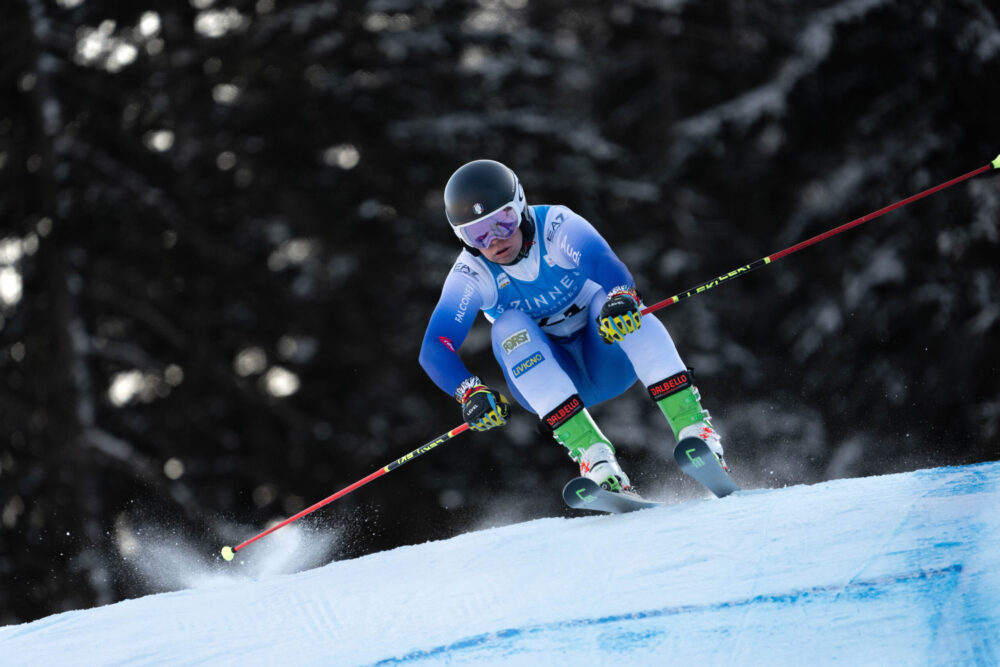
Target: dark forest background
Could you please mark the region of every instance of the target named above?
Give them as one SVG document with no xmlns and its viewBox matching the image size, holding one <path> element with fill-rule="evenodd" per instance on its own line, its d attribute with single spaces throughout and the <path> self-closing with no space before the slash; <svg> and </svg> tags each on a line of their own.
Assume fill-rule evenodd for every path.
<svg viewBox="0 0 1000 667">
<path fill-rule="evenodd" d="M 1000 152 L 1000 7 L 991 0 L 637 0 L 564 3 L 552 0 L 417 1 L 5 0 L 0 33 L 0 623 L 13 623 L 150 592 L 126 565 L 128 537 L 151 525 L 202 545 L 206 558 L 348 485 L 462 422 L 458 407 L 423 374 L 416 360 L 423 329 L 458 247 L 444 220 L 440 193 L 451 171 L 472 158 L 498 158 L 520 174 L 530 203 L 565 203 L 592 221 L 611 241 L 651 303 L 989 162 Z M 999 454 L 1000 179 L 988 176 L 966 182 L 661 312 L 723 435 L 735 479 L 757 488 L 997 459 Z M 506 429 L 461 437 L 303 520 L 339 531 L 327 558 L 348 558 L 506 521 L 565 515 L 558 491 L 575 469 L 558 445 L 535 431 L 535 418 L 519 410 Z M 668 500 L 700 493 L 668 463 L 672 437 L 640 386 L 594 411 L 640 490 Z M 502 387 L 481 319 L 462 352 L 471 370 Z"/>
</svg>

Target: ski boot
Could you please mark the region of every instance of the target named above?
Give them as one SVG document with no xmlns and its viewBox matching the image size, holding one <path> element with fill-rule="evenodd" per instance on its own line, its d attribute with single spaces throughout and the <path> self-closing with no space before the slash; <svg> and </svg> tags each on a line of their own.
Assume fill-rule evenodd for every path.
<svg viewBox="0 0 1000 667">
<path fill-rule="evenodd" d="M 606 490 L 619 493 L 632 491 L 629 478 L 622 470 L 615 457 L 614 448 L 607 437 L 601 432 L 578 396 L 575 395 L 542 419 L 552 430 L 554 438 L 568 450 L 570 456 L 580 467 L 580 475 L 592 480 Z"/>
<path fill-rule="evenodd" d="M 578 461 L 580 468 L 580 475 L 590 479 L 606 490 L 614 492 L 632 492 L 630 481 L 616 460 L 613 449 L 610 443 L 598 442 L 585 449 L 580 450 Z"/>
<path fill-rule="evenodd" d="M 709 448 L 716 456 L 724 470 L 730 470 L 724 458 L 720 435 L 712 427 L 710 413 L 701 407 L 700 394 L 695 385 L 691 371 L 687 370 L 647 387 L 649 394 L 666 418 L 677 440 L 693 436 L 698 437 L 705 441 Z"/>
<path fill-rule="evenodd" d="M 697 437 L 705 441 L 709 448 L 715 455 L 723 469 L 728 472 L 729 469 L 723 455 L 723 450 L 720 437 L 711 425 L 707 411 L 705 411 L 706 416 L 706 420 L 688 426 L 681 429 L 677 436 L 678 441 L 688 437 Z"/>
</svg>

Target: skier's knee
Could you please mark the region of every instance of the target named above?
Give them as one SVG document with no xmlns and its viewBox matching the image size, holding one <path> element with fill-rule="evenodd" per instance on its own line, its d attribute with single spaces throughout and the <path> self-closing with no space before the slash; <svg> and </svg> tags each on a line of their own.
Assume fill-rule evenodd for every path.
<svg viewBox="0 0 1000 667">
<path fill-rule="evenodd" d="M 541 334 L 541 330 L 533 319 L 522 311 L 514 310 L 507 310 L 494 321 L 491 332 L 492 342 L 495 348 L 499 348 L 508 354 L 518 347 L 528 342 L 533 338 L 537 339 Z"/>
</svg>

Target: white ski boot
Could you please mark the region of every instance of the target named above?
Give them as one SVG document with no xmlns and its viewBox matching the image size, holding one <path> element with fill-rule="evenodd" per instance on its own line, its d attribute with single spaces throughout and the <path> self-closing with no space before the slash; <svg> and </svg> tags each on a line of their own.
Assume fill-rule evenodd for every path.
<svg viewBox="0 0 1000 667">
<path fill-rule="evenodd" d="M 679 441 L 687 437 L 697 437 L 705 441 L 711 451 L 714 453 L 723 469 L 728 471 L 729 469 L 723 456 L 723 450 L 720 437 L 715 431 L 709 421 L 701 421 L 682 428 L 677 435 L 677 440 Z"/>
<path fill-rule="evenodd" d="M 599 442 L 580 450 L 579 463 L 581 476 L 592 480 L 606 490 L 614 492 L 632 492 L 629 478 L 622 470 L 615 457 L 613 450 L 607 443 Z"/>
</svg>

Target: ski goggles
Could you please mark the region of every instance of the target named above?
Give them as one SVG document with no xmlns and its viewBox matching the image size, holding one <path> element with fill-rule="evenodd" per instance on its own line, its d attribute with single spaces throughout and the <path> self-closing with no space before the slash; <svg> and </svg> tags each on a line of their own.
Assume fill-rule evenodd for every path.
<svg viewBox="0 0 1000 667">
<path fill-rule="evenodd" d="M 478 249 L 486 249 L 494 239 L 505 240 L 514 235 L 520 223 L 521 214 L 514 206 L 508 205 L 482 218 L 454 228 L 459 238 L 468 245 Z"/>
</svg>

